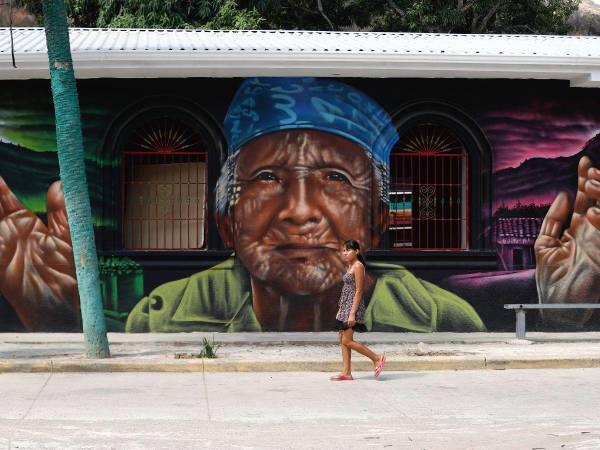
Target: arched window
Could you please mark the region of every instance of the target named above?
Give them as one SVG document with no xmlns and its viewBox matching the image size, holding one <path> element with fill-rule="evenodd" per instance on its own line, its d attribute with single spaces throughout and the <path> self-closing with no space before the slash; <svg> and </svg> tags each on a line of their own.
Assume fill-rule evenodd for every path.
<svg viewBox="0 0 600 450">
<path fill-rule="evenodd" d="M 395 248 L 430 249 L 467 249 L 468 205 L 467 191 L 468 169 L 468 161 L 464 147 L 451 130 L 434 123 L 423 122 L 411 128 L 404 133 L 392 152 L 390 164 L 390 222 L 391 244 Z"/>
<path fill-rule="evenodd" d="M 138 121 L 130 130 L 122 151 L 122 237 L 125 249 L 134 250 L 194 250 L 206 248 L 207 182 L 208 155 L 202 136 L 182 118 L 168 111 L 155 111 Z"/>
<path fill-rule="evenodd" d="M 491 162 L 489 146 L 483 133 L 472 119 L 459 109 L 447 104 L 431 101 L 422 101 L 407 105 L 395 114 L 393 118 L 401 138 L 392 150 L 390 157 L 390 189 L 388 245 L 393 250 L 481 250 L 489 248 L 489 239 L 486 232 L 490 218 L 490 184 Z"/>
</svg>

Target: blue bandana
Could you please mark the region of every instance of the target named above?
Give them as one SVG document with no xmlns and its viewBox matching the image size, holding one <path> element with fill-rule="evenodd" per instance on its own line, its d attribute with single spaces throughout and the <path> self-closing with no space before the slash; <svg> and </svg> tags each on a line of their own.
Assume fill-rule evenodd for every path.
<svg viewBox="0 0 600 450">
<path fill-rule="evenodd" d="M 339 135 L 360 145 L 386 166 L 389 164 L 389 153 L 399 137 L 388 115 L 372 98 L 345 84 L 329 79 L 305 78 L 287 78 L 256 78 L 246 79 L 241 85 L 232 101 L 224 121 L 225 130 L 230 154 L 234 153 L 247 142 L 261 135 L 287 129 L 314 129 Z"/>
</svg>

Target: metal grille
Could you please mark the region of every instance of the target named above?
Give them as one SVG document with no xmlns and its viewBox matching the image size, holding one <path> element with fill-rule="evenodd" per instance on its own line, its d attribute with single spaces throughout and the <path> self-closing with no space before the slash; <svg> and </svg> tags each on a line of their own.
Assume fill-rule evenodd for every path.
<svg viewBox="0 0 600 450">
<path fill-rule="evenodd" d="M 125 151 L 122 167 L 123 193 L 122 216 L 124 245 L 127 249 L 144 250 L 184 250 L 201 249 L 205 247 L 206 235 L 207 191 L 206 187 L 207 173 L 207 154 L 202 152 L 162 151 Z"/>
<path fill-rule="evenodd" d="M 467 248 L 468 222 L 468 160 L 464 147 L 452 132 L 446 128 L 435 124 L 421 124 L 409 130 L 398 143 L 391 154 L 390 201 L 390 226 L 391 246 L 395 249 L 418 249 L 427 250 L 434 249 L 455 250 Z"/>
</svg>

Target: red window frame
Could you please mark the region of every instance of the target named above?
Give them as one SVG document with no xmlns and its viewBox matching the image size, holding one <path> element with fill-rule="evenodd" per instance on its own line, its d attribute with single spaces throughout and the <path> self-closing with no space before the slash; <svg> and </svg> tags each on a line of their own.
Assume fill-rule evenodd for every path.
<svg viewBox="0 0 600 450">
<path fill-rule="evenodd" d="M 208 153 L 199 151 L 124 151 L 121 166 L 121 216 L 123 248 L 127 250 L 143 251 L 158 250 L 189 251 L 206 250 L 208 246 L 208 223 L 207 219 L 208 207 Z M 195 184 L 191 182 L 189 172 L 187 178 L 187 182 L 183 181 L 181 167 L 179 168 L 179 181 L 169 181 L 166 176 L 153 184 L 160 185 L 172 185 L 176 190 L 178 185 L 181 199 L 183 185 L 187 183 L 187 192 L 189 193 L 190 185 L 195 185 L 197 190 L 203 185 L 204 195 L 204 204 L 202 210 L 202 216 L 197 219 L 189 219 L 190 207 L 190 202 L 188 202 L 188 217 L 154 218 L 137 217 L 131 218 L 127 217 L 126 203 L 128 186 L 137 183 L 151 183 L 146 181 L 135 181 L 135 167 L 144 165 L 144 162 L 156 165 L 171 163 L 189 163 L 200 162 L 204 163 L 203 183 L 199 181 L 198 172 Z M 203 234 L 197 236 L 198 247 L 182 247 L 183 234 L 181 225 L 187 222 L 187 243 L 190 244 L 190 222 L 197 221 L 202 223 Z M 155 238 L 154 242 L 159 243 L 159 223 L 163 225 L 162 246 L 144 245 L 143 226 L 147 227 L 148 234 L 150 234 L 150 225 L 151 221 L 155 221 Z M 170 220 L 172 224 L 171 229 L 175 230 L 175 223 L 179 223 L 179 246 L 175 247 L 175 232 L 169 240 L 173 245 L 167 246 L 167 224 Z M 135 236 L 135 227 L 136 221 L 139 227 L 140 245 L 128 245 L 128 227 L 134 242 L 138 240 Z M 158 216 L 159 195 L 157 186 L 155 199 L 156 216 Z M 200 246 L 200 237 L 203 238 Z M 173 202 L 173 213 L 175 207 Z"/>
<path fill-rule="evenodd" d="M 432 124 L 425 124 L 425 133 L 405 148 L 399 143 L 390 156 L 390 179 L 389 228 L 391 250 L 397 251 L 416 250 L 449 250 L 454 251 L 467 250 L 469 246 L 469 160 L 465 147 L 456 140 L 450 144 L 447 138 L 437 139 L 432 130 L 437 129 Z M 446 145 L 438 148 L 434 144 L 443 141 Z"/>
</svg>

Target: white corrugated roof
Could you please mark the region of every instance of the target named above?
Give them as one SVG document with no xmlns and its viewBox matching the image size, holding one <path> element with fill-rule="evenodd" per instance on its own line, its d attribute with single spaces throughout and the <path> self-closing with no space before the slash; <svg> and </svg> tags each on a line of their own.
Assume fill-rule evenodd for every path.
<svg viewBox="0 0 600 450">
<path fill-rule="evenodd" d="M 114 77 L 160 77 L 284 75 L 386 77 L 513 78 L 567 79 L 577 86 L 600 87 L 600 37 L 583 36 L 507 35 L 470 35 L 448 34 L 303 31 L 228 31 L 71 28 L 70 32 L 71 46 L 78 78 Z M 0 27 L 0 79 L 48 78 L 44 28 L 17 28 L 13 30 L 14 48 L 18 69 L 12 68 L 9 29 Z"/>
</svg>

